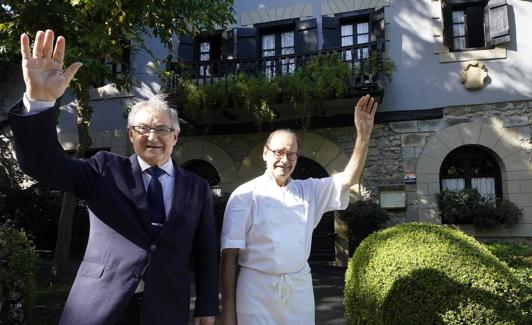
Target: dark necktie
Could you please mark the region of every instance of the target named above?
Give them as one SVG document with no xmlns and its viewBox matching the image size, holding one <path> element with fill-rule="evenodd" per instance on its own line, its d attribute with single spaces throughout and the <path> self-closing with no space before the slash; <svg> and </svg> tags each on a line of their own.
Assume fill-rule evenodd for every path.
<svg viewBox="0 0 532 325">
<path fill-rule="evenodd" d="M 146 172 L 151 175 L 151 179 L 148 188 L 147 192 L 147 196 L 150 220 L 151 224 L 152 235 L 152 239 L 155 239 L 158 235 L 164 224 L 166 217 L 162 187 L 159 178 L 164 172 L 163 170 L 156 166 L 146 169 Z"/>
</svg>

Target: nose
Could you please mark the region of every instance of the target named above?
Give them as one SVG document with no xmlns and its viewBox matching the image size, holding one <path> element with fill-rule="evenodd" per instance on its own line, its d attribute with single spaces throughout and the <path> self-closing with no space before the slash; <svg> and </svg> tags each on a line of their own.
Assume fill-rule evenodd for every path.
<svg viewBox="0 0 532 325">
<path fill-rule="evenodd" d="M 158 139 L 158 137 L 154 129 L 150 129 L 147 135 L 147 136 L 149 140 L 153 140 Z"/>
</svg>

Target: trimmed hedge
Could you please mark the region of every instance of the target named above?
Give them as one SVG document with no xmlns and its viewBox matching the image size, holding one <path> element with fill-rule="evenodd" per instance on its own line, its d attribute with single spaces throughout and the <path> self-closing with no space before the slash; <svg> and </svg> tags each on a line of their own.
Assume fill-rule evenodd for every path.
<svg viewBox="0 0 532 325">
<path fill-rule="evenodd" d="M 400 225 L 377 232 L 369 236 L 362 242 L 349 262 L 344 293 L 344 300 L 346 316 L 350 324 L 480 324 L 530 324 L 531 311 L 526 307 L 525 289 L 513 274 L 508 266 L 500 261 L 484 246 L 471 237 L 457 230 L 438 225 L 418 223 Z"/>
<path fill-rule="evenodd" d="M 16 230 L 5 224 L 0 224 L 0 324 L 24 324 L 28 322 L 35 292 L 35 273 L 37 258 L 32 242 L 27 237 L 24 231 Z"/>
</svg>

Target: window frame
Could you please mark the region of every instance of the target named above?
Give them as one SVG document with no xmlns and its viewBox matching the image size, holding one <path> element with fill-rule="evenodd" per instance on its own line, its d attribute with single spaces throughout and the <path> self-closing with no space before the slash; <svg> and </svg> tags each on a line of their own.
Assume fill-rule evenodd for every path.
<svg viewBox="0 0 532 325">
<path fill-rule="evenodd" d="M 485 177 L 493 177 L 495 181 L 495 197 L 498 199 L 502 199 L 502 189 L 501 168 L 499 163 L 493 154 L 486 148 L 474 145 L 463 145 L 451 151 L 444 159 L 441 164 L 439 172 L 439 183 L 440 191 L 444 191 L 443 184 L 444 179 L 464 178 L 464 189 L 472 189 L 472 178 Z M 475 159 L 487 159 L 493 166 L 494 171 L 480 175 L 473 175 L 471 171 L 471 162 Z M 462 174 L 450 176 L 444 176 L 444 170 L 451 160 L 458 160 L 463 162 L 464 170 Z"/>
</svg>

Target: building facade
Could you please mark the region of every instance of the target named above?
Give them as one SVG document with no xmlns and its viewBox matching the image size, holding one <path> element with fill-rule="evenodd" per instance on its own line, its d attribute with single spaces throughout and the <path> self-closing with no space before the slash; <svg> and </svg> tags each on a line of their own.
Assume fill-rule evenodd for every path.
<svg viewBox="0 0 532 325">
<path fill-rule="evenodd" d="M 174 62 L 183 62 L 191 67 L 196 81 L 205 82 L 238 71 L 263 73 L 270 77 L 292 73 L 309 57 L 330 52 L 338 53 L 349 64 L 361 66 L 375 54 L 379 57 L 378 71 L 371 71 L 355 81 L 343 98 L 324 101 L 322 111 L 313 116 L 309 127 L 302 128 L 296 117 L 279 106 L 280 116 L 256 129 L 253 119 L 242 114 L 218 114 L 210 128 L 184 128 L 173 156 L 178 163 L 208 179 L 216 194 L 229 193 L 242 183 L 263 173 L 262 148 L 269 131 L 278 127 L 294 128 L 300 139 L 300 159 L 296 177 L 322 177 L 342 171 L 352 151 L 356 135 L 350 110 L 359 96 L 368 92 L 382 99 L 362 180 L 353 192 L 353 196 L 372 197 L 391 212 L 393 223 L 416 221 L 442 223 L 435 196 L 444 189 L 477 188 L 479 192 L 510 200 L 523 210 L 523 218 L 511 228 L 499 227 L 488 230 L 479 230 L 472 226 L 463 226 L 464 230 L 480 238 L 532 238 L 532 63 L 532 45 L 526 36 L 532 25 L 532 2 L 523 0 L 466 1 L 462 0 L 384 0 L 262 1 L 235 1 L 236 24 L 214 33 L 176 39 L 173 52 Z M 158 78 L 159 61 L 141 52 L 132 54 L 130 65 L 135 87 L 129 92 L 118 92 L 110 85 L 94 90 L 92 103 L 94 112 L 91 128 L 94 149 L 106 149 L 123 154 L 131 154 L 126 129 L 125 108 L 136 98 L 146 97 L 168 86 Z M 314 238 L 313 257 L 345 263 L 347 245 L 347 230 L 336 215 L 323 217 Z M 77 144 L 73 98 L 67 98 L 60 117 L 59 134 L 65 149 L 74 149 Z M 6 107 L 21 96 L 22 86 L 3 90 Z M 148 47 L 162 59 L 170 53 L 155 39 L 147 39 Z M 393 79 L 383 78 L 382 57 L 388 57 L 394 62 Z M 21 83 L 15 75 L 13 84 Z"/>
</svg>

